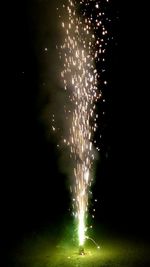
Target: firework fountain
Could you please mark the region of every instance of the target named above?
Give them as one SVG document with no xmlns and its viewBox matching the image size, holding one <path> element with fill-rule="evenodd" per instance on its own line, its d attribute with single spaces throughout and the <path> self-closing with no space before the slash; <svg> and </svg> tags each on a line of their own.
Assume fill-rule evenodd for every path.
<svg viewBox="0 0 150 267">
<path fill-rule="evenodd" d="M 64 88 L 68 96 L 68 99 L 73 107 L 70 111 L 69 107 L 66 115 L 70 117 L 69 135 L 68 140 L 64 140 L 70 147 L 70 155 L 73 160 L 74 165 L 73 176 L 73 186 L 71 187 L 71 191 L 73 199 L 73 205 L 74 215 L 77 221 L 78 229 L 78 238 L 81 255 L 84 251 L 83 247 L 86 237 L 86 221 L 88 210 L 88 200 L 89 192 L 93 179 L 91 172 L 95 154 L 93 144 L 93 139 L 97 126 L 96 120 L 98 116 L 95 111 L 96 107 L 96 103 L 101 96 L 101 92 L 98 88 L 99 75 L 96 68 L 96 63 L 104 51 L 103 47 L 104 37 L 107 33 L 101 19 L 102 15 L 99 1 L 84 0 L 80 1 L 68 0 L 67 5 L 63 5 L 67 14 L 65 20 L 61 22 L 61 24 L 65 38 L 64 37 L 64 42 L 61 46 L 61 53 L 60 57 L 63 62 L 63 67 L 61 74 L 64 84 Z M 101 34 L 97 35 L 98 30 Z"/>
</svg>

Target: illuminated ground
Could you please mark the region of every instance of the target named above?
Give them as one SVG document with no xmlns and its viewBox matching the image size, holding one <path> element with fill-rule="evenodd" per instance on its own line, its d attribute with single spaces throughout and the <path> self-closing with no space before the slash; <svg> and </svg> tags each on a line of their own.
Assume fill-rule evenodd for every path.
<svg viewBox="0 0 150 267">
<path fill-rule="evenodd" d="M 40 231 L 39 233 L 35 232 L 29 235 L 19 244 L 15 247 L 13 249 L 10 256 L 10 266 L 13 267 L 78 267 L 82 266 L 93 267 L 133 267 L 131 266 L 140 267 L 146 267 L 150 266 L 150 254 L 149 256 L 150 247 L 141 241 L 129 241 L 124 239 L 120 239 L 112 237 L 108 238 L 103 233 L 103 237 L 97 234 L 97 239 L 100 243 L 101 247 L 99 250 L 88 240 L 85 248 L 86 256 L 78 256 L 78 249 L 73 243 L 73 241 L 70 237 L 70 232 L 63 237 L 62 235 L 58 236 L 59 234 L 59 230 L 57 236 L 57 231 L 56 227 L 52 234 L 48 230 L 48 229 Z"/>
</svg>

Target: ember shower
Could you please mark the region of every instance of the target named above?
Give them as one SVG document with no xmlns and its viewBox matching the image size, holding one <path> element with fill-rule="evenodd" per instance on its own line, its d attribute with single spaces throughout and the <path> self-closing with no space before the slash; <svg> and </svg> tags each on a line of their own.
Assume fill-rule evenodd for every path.
<svg viewBox="0 0 150 267">
<path fill-rule="evenodd" d="M 98 83 L 100 79 L 99 74 L 96 68 L 96 62 L 104 57 L 105 47 L 105 36 L 107 33 L 102 18 L 104 14 L 101 9 L 100 1 L 86 0 L 78 1 L 72 0 L 68 0 L 67 5 L 62 5 L 67 15 L 61 23 L 64 35 L 64 41 L 61 47 L 61 52 L 60 57 L 63 63 L 63 68 L 61 72 L 61 77 L 64 83 L 64 88 L 68 97 L 68 101 L 73 105 L 71 110 L 65 106 L 65 113 L 67 118 L 70 117 L 69 133 L 69 137 L 63 141 L 70 146 L 70 155 L 73 160 L 74 165 L 74 169 L 72 170 L 73 182 L 71 189 L 73 204 L 74 215 L 77 221 L 78 227 L 78 235 L 79 245 L 83 246 L 86 237 L 85 232 L 87 227 L 86 222 L 88 211 L 88 196 L 93 179 L 92 174 L 92 166 L 94 159 L 95 149 L 93 145 L 94 141 L 94 132 L 96 131 L 97 125 L 96 120 L 98 116 L 95 111 L 96 109 L 96 103 L 101 96 L 101 92 L 98 88 Z"/>
</svg>

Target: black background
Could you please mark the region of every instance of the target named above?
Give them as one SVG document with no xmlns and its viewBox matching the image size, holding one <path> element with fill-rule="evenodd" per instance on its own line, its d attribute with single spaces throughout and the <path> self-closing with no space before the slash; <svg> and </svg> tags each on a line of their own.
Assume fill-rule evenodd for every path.
<svg viewBox="0 0 150 267">
<path fill-rule="evenodd" d="M 14 240 L 18 238 L 24 233 L 39 227 L 44 224 L 61 220 L 67 213 L 70 205 L 69 196 L 66 185 L 66 176 L 60 173 L 57 160 L 58 156 L 54 142 L 48 141 L 45 135 L 45 128 L 39 118 L 40 114 L 37 102 L 40 88 L 39 82 L 40 70 L 35 44 L 36 40 L 31 17 L 34 16 L 38 19 L 41 1 L 15 1 L 3 9 L 5 18 L 3 22 L 4 36 L 4 48 L 0 51 L 4 59 L 2 76 L 1 91 L 2 122 L 1 127 L 2 138 L 1 161 L 1 235 L 6 242 L 10 239 Z M 148 118 L 148 107 L 146 91 L 146 66 L 142 59 L 147 55 L 145 51 L 146 40 L 143 27 L 141 23 L 141 9 L 132 8 L 128 0 L 121 5 L 117 0 L 113 0 L 111 17 L 119 17 L 119 19 L 113 19 L 112 30 L 115 40 L 111 42 L 106 56 L 107 60 L 109 88 L 105 96 L 109 103 L 104 108 L 106 112 L 101 158 L 97 163 L 96 180 L 93 190 L 95 196 L 100 200 L 96 206 L 96 223 L 105 223 L 116 230 L 147 238 L 149 233 L 149 198 L 148 181 L 149 175 L 147 127 L 149 122 Z M 49 5 L 48 1 L 43 1 L 43 12 Z"/>
</svg>

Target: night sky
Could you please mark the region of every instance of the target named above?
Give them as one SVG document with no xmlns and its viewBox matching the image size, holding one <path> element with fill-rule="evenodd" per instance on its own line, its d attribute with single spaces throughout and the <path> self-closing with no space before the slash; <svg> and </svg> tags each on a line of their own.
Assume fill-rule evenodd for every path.
<svg viewBox="0 0 150 267">
<path fill-rule="evenodd" d="M 37 228 L 42 225 L 61 220 L 66 216 L 71 205 L 70 200 L 70 194 L 67 188 L 68 184 L 67 176 L 61 172 L 59 164 L 59 153 L 56 148 L 55 138 L 49 132 L 50 123 L 46 110 L 51 100 L 48 90 L 56 86 L 54 76 L 59 74 L 55 64 L 57 53 L 54 48 L 58 38 L 58 30 L 56 24 L 56 3 L 63 2 L 57 0 L 55 4 L 51 1 L 43 0 L 32 0 L 30 1 L 15 1 L 11 3 L 6 13 L 7 26 L 5 23 L 5 50 L 0 52 L 4 55 L 5 63 L 2 90 L 2 110 L 3 126 L 1 130 L 3 136 L 1 140 L 2 144 L 1 193 L 1 235 L 6 241 L 16 239 L 26 232 Z M 109 227 L 118 231 L 128 232 L 135 235 L 148 236 L 149 226 L 148 211 L 149 213 L 147 178 L 147 171 L 148 167 L 145 149 L 147 145 L 145 139 L 144 112 L 141 106 L 145 96 L 141 93 L 143 88 L 143 79 L 137 57 L 140 59 L 135 50 L 139 37 L 134 20 L 131 27 L 131 11 L 128 13 L 126 25 L 121 27 L 123 18 L 121 11 L 119 0 L 111 0 L 111 7 L 108 12 L 112 20 L 110 27 L 112 37 L 106 55 L 106 78 L 108 83 L 104 92 L 107 103 L 102 107 L 107 114 L 102 120 L 102 130 L 103 137 L 101 142 L 102 152 L 96 163 L 96 179 L 93 188 L 94 196 L 100 201 L 96 205 L 96 216 L 95 223 L 106 223 Z M 98 109 L 100 113 L 102 108 L 99 103 Z"/>
</svg>

